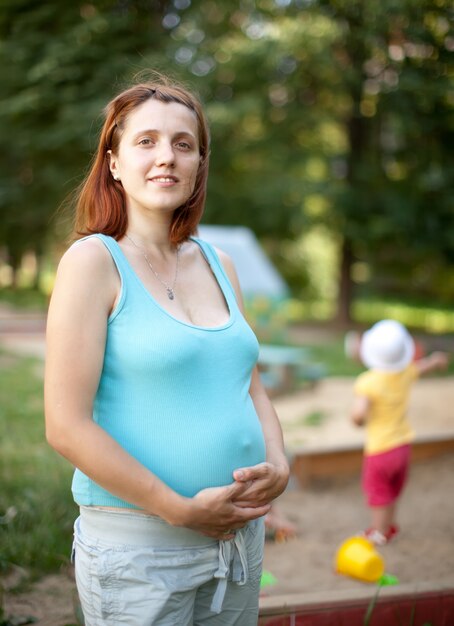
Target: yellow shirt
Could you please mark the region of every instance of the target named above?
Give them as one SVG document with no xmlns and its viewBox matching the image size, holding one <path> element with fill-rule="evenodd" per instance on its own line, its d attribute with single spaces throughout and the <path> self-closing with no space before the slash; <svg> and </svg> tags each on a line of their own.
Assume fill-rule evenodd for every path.
<svg viewBox="0 0 454 626">
<path fill-rule="evenodd" d="M 412 384 L 417 378 L 419 373 L 417 368 L 413 363 L 403 370 L 398 372 L 389 372 L 377 370 L 370 370 L 363 373 L 357 378 L 354 388 L 356 395 L 368 397 L 370 404 L 370 410 L 366 427 L 366 437 L 365 452 L 370 455 L 386 451 L 412 441 L 414 434 L 407 419 L 407 409 L 410 391 Z"/>
</svg>

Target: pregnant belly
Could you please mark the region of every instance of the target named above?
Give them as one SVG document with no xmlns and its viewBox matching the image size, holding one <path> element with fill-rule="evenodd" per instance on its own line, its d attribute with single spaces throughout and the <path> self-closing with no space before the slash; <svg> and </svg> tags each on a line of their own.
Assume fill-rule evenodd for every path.
<svg viewBox="0 0 454 626">
<path fill-rule="evenodd" d="M 255 414 L 249 419 L 243 419 L 234 424 L 223 421 L 204 425 L 192 424 L 190 428 L 167 429 L 148 442 L 147 446 L 141 446 L 141 453 L 136 457 L 170 487 L 182 496 L 191 497 L 204 488 L 228 485 L 233 482 L 233 471 L 239 468 L 255 465 L 264 461 L 266 457 L 265 444 L 260 423 Z"/>
</svg>

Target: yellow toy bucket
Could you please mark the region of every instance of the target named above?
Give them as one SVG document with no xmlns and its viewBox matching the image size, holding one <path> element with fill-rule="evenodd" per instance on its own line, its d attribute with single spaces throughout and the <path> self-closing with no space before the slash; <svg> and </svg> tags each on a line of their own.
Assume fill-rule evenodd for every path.
<svg viewBox="0 0 454 626">
<path fill-rule="evenodd" d="M 374 582 L 378 581 L 384 572 L 385 565 L 382 557 L 375 549 L 373 544 L 364 537 L 356 536 L 348 539 L 343 543 L 337 551 L 335 565 L 337 572 L 343 574 L 359 579 L 366 582 Z"/>
</svg>

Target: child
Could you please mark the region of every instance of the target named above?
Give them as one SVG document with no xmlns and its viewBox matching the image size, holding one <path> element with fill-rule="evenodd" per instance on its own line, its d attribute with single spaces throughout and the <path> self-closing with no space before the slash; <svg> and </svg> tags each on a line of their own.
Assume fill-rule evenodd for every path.
<svg viewBox="0 0 454 626">
<path fill-rule="evenodd" d="M 426 357 L 413 361 L 415 346 L 410 335 L 403 325 L 393 320 L 382 320 L 363 334 L 360 347 L 360 357 L 365 366 L 369 369 L 358 377 L 355 383 L 355 399 L 351 416 L 354 423 L 359 426 L 366 425 L 366 439 L 362 478 L 362 484 L 371 512 L 371 528 L 365 531 L 365 536 L 377 545 L 384 545 L 398 532 L 395 517 L 396 504 L 406 481 L 410 458 L 410 443 L 414 436 L 407 419 L 407 407 L 412 383 L 421 375 L 436 369 L 446 368 L 448 361 L 447 353 L 435 352 Z"/>
</svg>

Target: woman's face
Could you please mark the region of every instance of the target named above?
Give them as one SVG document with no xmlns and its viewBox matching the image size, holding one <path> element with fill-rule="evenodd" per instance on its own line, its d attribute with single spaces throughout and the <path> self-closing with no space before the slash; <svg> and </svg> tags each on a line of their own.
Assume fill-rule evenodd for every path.
<svg viewBox="0 0 454 626">
<path fill-rule="evenodd" d="M 177 103 L 166 103 L 153 99 L 149 99 L 131 112 L 126 119 L 117 154 L 110 153 L 110 169 L 113 176 L 120 179 L 125 192 L 129 211 L 142 210 L 165 212 L 169 214 L 169 220 L 174 210 L 185 203 L 192 194 L 200 161 L 197 119 L 194 113 L 184 105 Z"/>
</svg>

